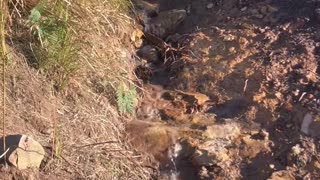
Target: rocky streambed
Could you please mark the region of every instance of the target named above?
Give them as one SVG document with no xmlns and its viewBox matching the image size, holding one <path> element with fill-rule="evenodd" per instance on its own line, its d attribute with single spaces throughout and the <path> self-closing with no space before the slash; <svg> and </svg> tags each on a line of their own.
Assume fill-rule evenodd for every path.
<svg viewBox="0 0 320 180">
<path fill-rule="evenodd" d="M 135 1 L 138 14 L 143 25 L 141 29 L 134 33 L 133 43 L 137 48 L 137 63 L 136 74 L 141 79 L 143 90 L 141 92 L 142 98 L 136 110 L 137 119 L 128 124 L 127 130 L 135 147 L 151 154 L 159 164 L 160 173 L 157 179 L 320 179 L 320 147 L 319 143 L 320 133 L 319 109 L 320 101 L 320 91 L 318 63 L 319 59 L 320 22 L 317 8 L 320 7 L 315 1 L 284 0 L 278 1 L 269 0 L 191 1 L 187 0 L 149 1 Z"/>
</svg>

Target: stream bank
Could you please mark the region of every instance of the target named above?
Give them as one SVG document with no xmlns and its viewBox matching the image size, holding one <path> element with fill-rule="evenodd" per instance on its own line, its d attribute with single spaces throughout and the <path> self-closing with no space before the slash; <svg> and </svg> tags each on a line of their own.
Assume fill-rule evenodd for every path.
<svg viewBox="0 0 320 180">
<path fill-rule="evenodd" d="M 319 121 L 320 89 L 318 71 L 319 55 L 319 23 L 317 11 L 318 3 L 313 1 L 284 0 L 280 1 L 265 0 L 195 1 L 160 1 L 148 1 L 159 13 L 172 9 L 185 9 L 187 13 L 186 17 L 173 33 L 162 39 L 169 45 L 164 53 L 156 47 L 157 61 L 142 57 L 138 62 L 145 62 L 137 74 L 143 81 L 143 98 L 136 110 L 137 120 L 128 125 L 128 130 L 136 147 L 152 154 L 160 163 L 159 170 L 161 179 L 301 179 L 318 179 L 320 166 L 319 140 L 320 125 Z"/>
</svg>

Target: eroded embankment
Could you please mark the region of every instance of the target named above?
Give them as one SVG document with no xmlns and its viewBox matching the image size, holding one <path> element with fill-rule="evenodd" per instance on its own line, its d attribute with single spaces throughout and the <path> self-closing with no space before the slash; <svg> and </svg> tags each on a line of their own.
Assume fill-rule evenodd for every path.
<svg viewBox="0 0 320 180">
<path fill-rule="evenodd" d="M 149 45 L 146 52 L 149 56 L 144 55 L 136 71 L 139 77 L 143 79 L 143 98 L 137 109 L 137 120 L 128 125 L 136 146 L 154 155 L 160 164 L 161 178 L 178 177 L 182 179 L 210 179 L 214 178 L 231 179 L 257 179 L 278 178 L 291 179 L 304 178 L 315 179 L 319 178 L 319 123 L 317 119 L 319 110 L 319 79 L 318 72 L 319 22 L 315 11 L 317 4 L 312 1 L 273 1 L 269 0 L 253 1 L 224 1 L 217 3 L 181 1 L 158 1 L 160 14 L 174 8 L 186 9 L 187 15 L 175 32 L 164 38 L 167 44 L 163 46 L 150 41 L 150 37 L 144 38 L 144 43 Z M 147 23 L 159 22 L 159 16 L 153 14 Z M 159 56 L 154 56 L 154 52 L 158 52 Z"/>
</svg>

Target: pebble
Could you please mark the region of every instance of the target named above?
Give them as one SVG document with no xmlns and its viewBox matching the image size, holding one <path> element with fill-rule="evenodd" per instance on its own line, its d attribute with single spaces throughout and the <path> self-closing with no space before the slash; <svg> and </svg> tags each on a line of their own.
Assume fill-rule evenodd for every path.
<svg viewBox="0 0 320 180">
<path fill-rule="evenodd" d="M 273 168 L 274 170 L 275 166 L 274 164 L 270 164 L 269 166 L 272 170 Z"/>
<path fill-rule="evenodd" d="M 246 11 L 247 9 L 247 7 L 244 7 L 239 10 L 243 11 Z"/>
<path fill-rule="evenodd" d="M 292 94 L 295 96 L 299 96 L 300 92 L 300 91 L 301 90 L 297 89 L 293 91 L 292 90 Z"/>
</svg>

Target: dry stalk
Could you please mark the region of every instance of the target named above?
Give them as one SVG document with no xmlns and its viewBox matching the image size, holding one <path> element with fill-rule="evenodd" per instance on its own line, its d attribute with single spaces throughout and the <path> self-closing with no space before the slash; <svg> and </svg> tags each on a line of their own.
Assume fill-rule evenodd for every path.
<svg viewBox="0 0 320 180">
<path fill-rule="evenodd" d="M 0 3 L 0 9 L 2 10 L 0 20 L 0 26 L 1 50 L 1 54 L 3 62 L 2 63 L 2 67 L 3 75 L 2 73 L 3 92 L 2 113 L 2 120 L 3 120 L 2 124 L 3 132 L 2 131 L 3 139 L 3 152 L 7 151 L 6 150 L 6 134 L 5 130 L 6 126 L 5 111 L 5 105 L 6 107 L 5 100 L 6 95 L 5 78 L 6 77 L 5 70 L 5 65 L 7 61 L 7 52 L 5 40 L 5 26 L 6 22 L 7 4 L 7 0 L 1 0 Z M 3 156 L 5 164 L 6 164 L 6 154 L 3 155 L 5 156 Z"/>
</svg>

